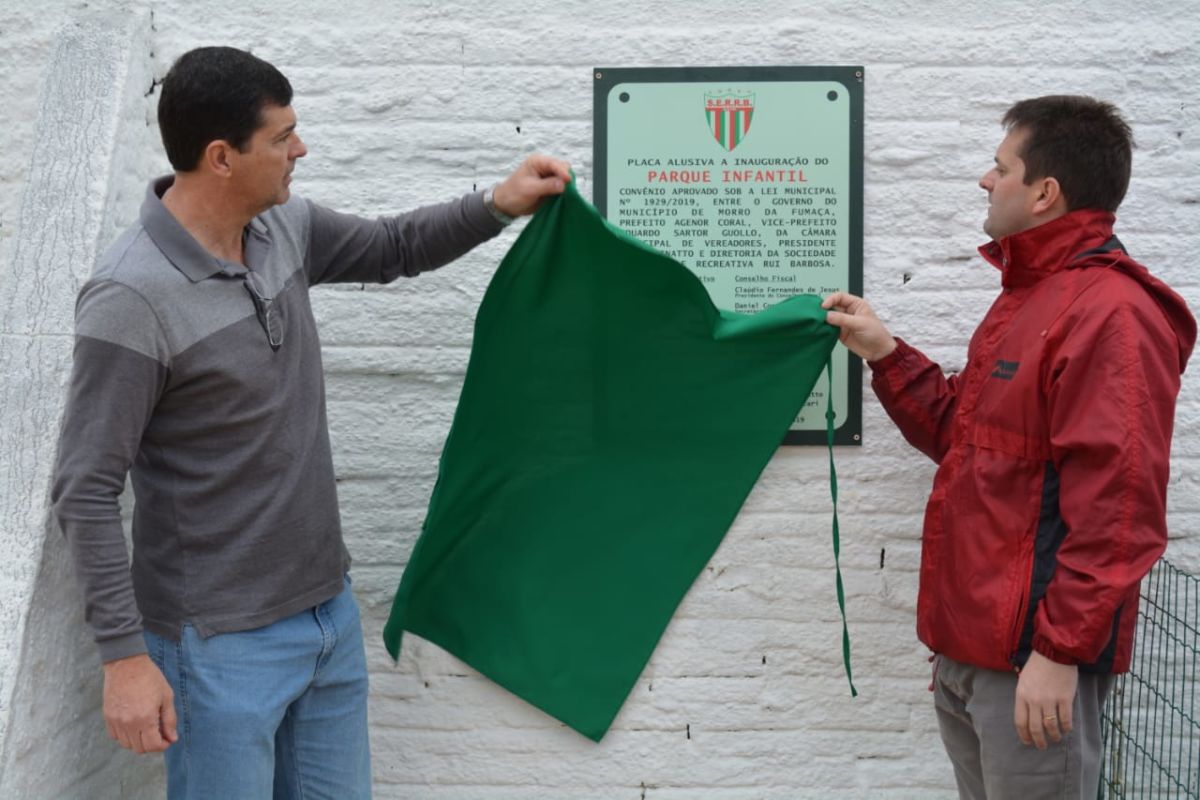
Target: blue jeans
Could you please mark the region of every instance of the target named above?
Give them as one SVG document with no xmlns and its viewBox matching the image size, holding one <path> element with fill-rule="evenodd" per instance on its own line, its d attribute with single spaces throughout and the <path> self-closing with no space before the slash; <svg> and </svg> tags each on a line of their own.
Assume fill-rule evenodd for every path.
<svg viewBox="0 0 1200 800">
<path fill-rule="evenodd" d="M 357 800 L 371 795 L 367 716 L 367 674 L 359 611 L 347 580 L 346 588 L 337 596 L 313 608 L 258 629 L 201 638 L 190 625 L 185 625 L 179 642 L 145 632 L 151 658 L 163 672 L 175 694 L 179 739 L 165 751 L 169 800 L 208 800 L 212 798 Z"/>
</svg>

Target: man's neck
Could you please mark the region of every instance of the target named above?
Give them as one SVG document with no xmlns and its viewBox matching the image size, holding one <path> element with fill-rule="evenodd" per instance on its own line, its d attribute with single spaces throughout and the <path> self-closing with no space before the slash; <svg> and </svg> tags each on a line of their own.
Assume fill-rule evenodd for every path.
<svg viewBox="0 0 1200 800">
<path fill-rule="evenodd" d="M 243 252 L 243 232 L 253 215 L 246 212 L 221 193 L 204 184 L 203 179 L 184 174 L 176 173 L 174 182 L 162 196 L 163 205 L 172 215 L 204 249 L 217 258 L 236 263 L 244 263 Z"/>
</svg>

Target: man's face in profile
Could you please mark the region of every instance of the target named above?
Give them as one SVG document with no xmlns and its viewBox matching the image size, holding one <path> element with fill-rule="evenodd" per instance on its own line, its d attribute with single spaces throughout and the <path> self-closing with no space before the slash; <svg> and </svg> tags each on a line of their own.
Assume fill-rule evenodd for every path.
<svg viewBox="0 0 1200 800">
<path fill-rule="evenodd" d="M 1019 154 L 1023 149 L 1027 134 L 1018 128 L 1009 132 L 999 146 L 995 155 L 995 165 L 979 180 L 979 186 L 988 192 L 989 204 L 987 216 L 982 228 L 990 237 L 996 240 L 1038 225 L 1033 213 L 1033 207 L 1037 200 L 1040 189 L 1035 185 L 1024 184 L 1025 166 Z"/>
<path fill-rule="evenodd" d="M 252 135 L 243 151 L 238 151 L 232 156 L 236 189 L 247 201 L 264 210 L 287 201 L 290 196 L 291 175 L 297 159 L 306 155 L 307 149 L 296 131 L 297 117 L 291 106 L 265 105 L 260 113 L 260 125 Z"/>
</svg>

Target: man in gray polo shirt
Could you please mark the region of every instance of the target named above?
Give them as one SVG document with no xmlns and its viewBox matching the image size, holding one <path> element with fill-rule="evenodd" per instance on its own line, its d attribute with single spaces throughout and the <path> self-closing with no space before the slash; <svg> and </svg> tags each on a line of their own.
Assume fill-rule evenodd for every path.
<svg viewBox="0 0 1200 800">
<path fill-rule="evenodd" d="M 327 425 L 319 343 L 308 295 L 310 285 L 333 282 L 386 282 L 443 265 L 499 232 L 512 217 L 529 213 L 570 179 L 566 163 L 535 155 L 490 191 L 394 217 L 368 220 L 336 213 L 290 195 L 291 172 L 306 150 L 296 131 L 290 84 L 272 65 L 233 48 L 201 48 L 181 56 L 163 82 L 158 113 L 164 144 L 176 174 L 151 183 L 138 220 L 103 256 L 78 297 L 75 360 L 54 491 L 55 511 L 72 550 L 105 670 L 104 713 L 109 735 L 135 752 L 166 751 L 169 797 L 366 797 L 371 791 L 366 725 L 366 673 L 358 611 L 348 587 L 349 557 L 342 541 Z M 117 500 L 129 473 L 135 493 L 133 568 L 127 561 Z"/>
</svg>

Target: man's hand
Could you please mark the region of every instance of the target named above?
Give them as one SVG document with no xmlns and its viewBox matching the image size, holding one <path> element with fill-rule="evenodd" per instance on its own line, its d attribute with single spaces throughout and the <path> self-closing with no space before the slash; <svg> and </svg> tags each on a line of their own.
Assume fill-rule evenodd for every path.
<svg viewBox="0 0 1200 800">
<path fill-rule="evenodd" d="M 571 179 L 570 166 L 566 161 L 542 155 L 533 155 L 526 158 L 511 175 L 494 188 L 492 198 L 497 210 L 509 216 L 515 217 L 534 213 L 546 197 L 561 194 Z"/>
<path fill-rule="evenodd" d="M 824 298 L 821 308 L 830 309 L 826 319 L 828 323 L 840 328 L 840 340 L 852 352 L 870 363 L 889 355 L 896 347 L 896 342 L 887 329 L 877 318 L 868 303 L 861 298 L 845 292 L 837 292 Z"/>
<path fill-rule="evenodd" d="M 123 747 L 140 754 L 163 751 L 178 739 L 176 718 L 172 690 L 161 672 L 146 654 L 104 663 L 103 713 L 108 735 Z"/>
<path fill-rule="evenodd" d="M 1078 681 L 1078 668 L 1074 665 L 1059 664 L 1034 651 L 1019 675 L 1015 700 L 1014 719 L 1019 738 L 1026 745 L 1033 744 L 1039 749 L 1045 749 L 1047 736 L 1054 742 L 1060 742 L 1063 735 L 1072 729 L 1072 709 Z"/>
</svg>

